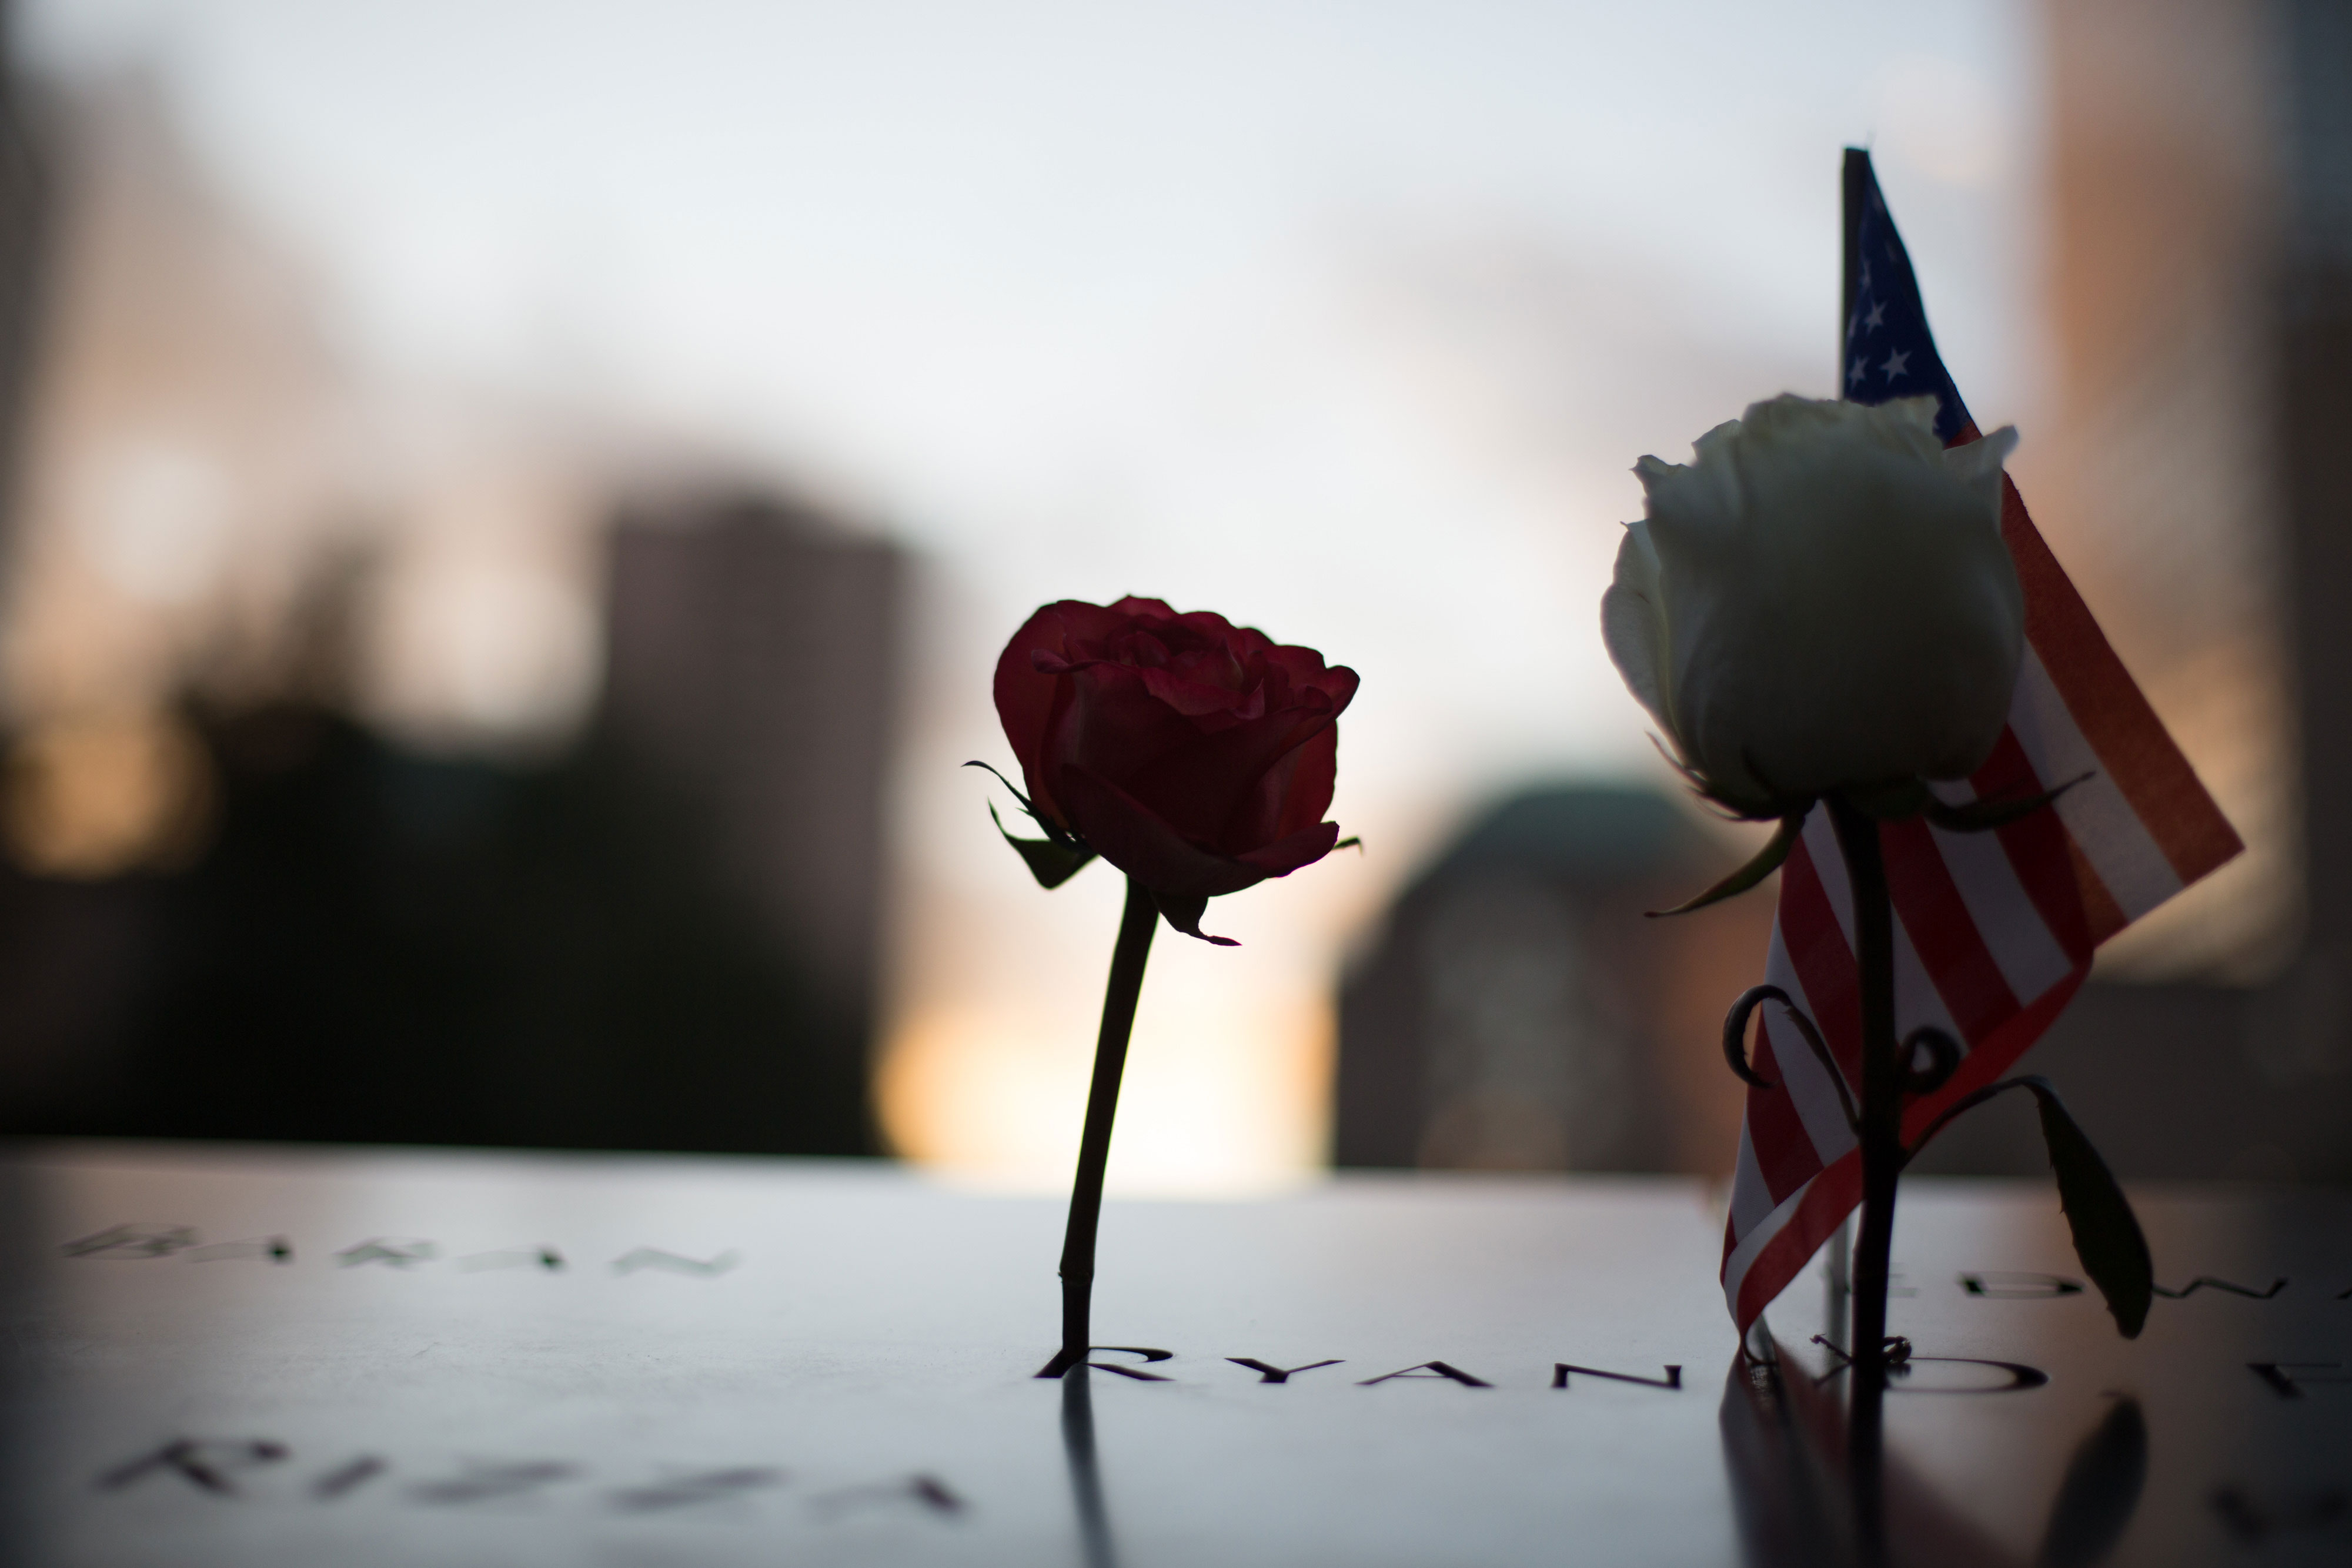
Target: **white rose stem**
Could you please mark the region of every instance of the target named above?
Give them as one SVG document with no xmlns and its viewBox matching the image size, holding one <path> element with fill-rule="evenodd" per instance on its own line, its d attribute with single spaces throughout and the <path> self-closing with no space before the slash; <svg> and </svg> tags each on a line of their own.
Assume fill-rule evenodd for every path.
<svg viewBox="0 0 2352 1568">
<path fill-rule="evenodd" d="M 1145 967 L 1160 914 L 1155 900 L 1131 875 L 1120 925 L 1112 958 L 1059 1270 L 1063 1293 L 1062 1347 L 1038 1376 L 1059 1376 L 1084 1364 L 1091 1348 L 1090 1304 L 1104 1179 L 1118 1098 Z"/>
<path fill-rule="evenodd" d="M 1887 1361 L 1886 1315 L 1892 1234 L 1897 1182 L 1904 1159 L 1900 1124 L 1902 1071 L 1896 1042 L 1894 1003 L 1892 920 L 1878 822 L 1834 792 L 1826 798 L 1852 888 L 1862 1020 L 1862 1097 L 1859 1138 L 1863 1175 L 1863 1211 L 1853 1260 L 1850 1457 L 1860 1538 L 1864 1544 L 1884 1541 L 1880 1458 Z"/>
</svg>

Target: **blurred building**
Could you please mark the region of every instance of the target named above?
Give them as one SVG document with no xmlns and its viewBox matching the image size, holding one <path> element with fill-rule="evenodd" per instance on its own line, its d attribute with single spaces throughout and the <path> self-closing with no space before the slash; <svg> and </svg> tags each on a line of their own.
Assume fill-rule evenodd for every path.
<svg viewBox="0 0 2352 1568">
<path fill-rule="evenodd" d="M 1396 899 L 1377 936 L 1349 966 L 1341 994 L 1334 1155 L 1340 1166 L 1540 1170 L 1727 1171 L 1736 1150 L 1742 1091 L 1720 1056 L 1721 1013 L 1751 979 L 1769 925 L 1769 890 L 1674 920 L 1645 920 L 1643 912 L 1679 904 L 1728 872 L 1738 857 L 1670 798 L 1638 787 L 1574 786 L 1520 794 L 1481 816 Z"/>
<path fill-rule="evenodd" d="M 719 881 L 751 910 L 778 951 L 792 956 L 841 1073 L 863 1081 L 879 979 L 885 789 L 899 685 L 898 632 L 904 574 L 899 554 L 885 543 L 846 535 L 810 507 L 749 494 L 633 507 L 612 535 L 604 740 L 709 825 Z"/>
<path fill-rule="evenodd" d="M 14 5 L 0 4 L 0 547 L 5 547 L 22 451 L 24 405 L 45 284 L 48 282 L 46 242 L 50 226 L 49 179 L 32 133 L 29 84 L 18 70 L 7 40 L 13 33 Z"/>
<path fill-rule="evenodd" d="M 2048 0 L 2053 314 L 2058 329 L 2061 418 L 2032 497 L 2116 643 L 2249 843 L 2248 854 L 2114 944 L 2101 972 L 2028 1060 L 2060 1086 L 2111 1163 L 2125 1176 L 2352 1180 L 2352 451 L 2343 433 L 2352 426 L 2352 13 L 2328 0 Z M 2032 1115 L 2003 1105 L 1958 1122 L 1921 1160 L 1920 1169 L 2038 1175 L 2046 1168 Z"/>
<path fill-rule="evenodd" d="M 300 269 L 215 192 L 181 142 L 154 84 L 135 77 L 39 97 L 38 125 L 47 176 L 42 285 L 12 511 L 0 651 L 0 699 L 18 727 L 127 719 L 161 710 L 197 661 L 226 680 L 269 664 L 323 553 L 338 549 L 361 511 L 352 392 L 316 323 L 315 299 Z"/>
<path fill-rule="evenodd" d="M 0 643 L 0 1132 L 849 1154 L 873 1151 L 866 1059 L 876 978 L 883 787 L 896 715 L 897 555 L 742 484 L 723 502 L 617 502 L 665 472 L 665 495 L 721 494 L 725 460 L 665 453 L 630 433 L 572 426 L 562 411 L 353 384 L 327 346 L 298 267 L 205 184 L 151 87 L 132 79 L 57 98 L 43 119 L 50 225 Z M 0 137 L 0 221 L 20 216 L 9 145 Z M 0 287 L 16 259 L 0 233 Z M 10 330 L 0 318 L 0 405 Z"/>
<path fill-rule="evenodd" d="M 2246 841 L 2247 852 L 2117 940 L 2106 956 L 2109 974 L 2252 985 L 2272 978 L 2291 960 L 2300 932 L 2304 888 L 2278 421 L 2277 343 L 2270 315 L 2285 193 L 2279 105 L 2282 8 L 2249 0 L 2048 0 L 2044 22 L 2051 71 L 2048 298 L 2055 402 L 2046 429 L 2028 435 L 2029 498 L 2121 653 Z"/>
<path fill-rule="evenodd" d="M 822 1154 L 872 1153 L 866 1063 L 883 848 L 877 811 L 892 733 L 896 560 L 885 547 L 847 542 L 775 504 L 741 502 L 707 528 L 624 525 L 616 530 L 610 702 L 580 744 L 530 762 L 421 754 L 354 720 L 321 674 L 288 695 L 230 705 L 191 695 L 173 713 L 207 796 L 203 833 L 170 861 L 72 877 L 0 865 L 0 1132 Z"/>
</svg>

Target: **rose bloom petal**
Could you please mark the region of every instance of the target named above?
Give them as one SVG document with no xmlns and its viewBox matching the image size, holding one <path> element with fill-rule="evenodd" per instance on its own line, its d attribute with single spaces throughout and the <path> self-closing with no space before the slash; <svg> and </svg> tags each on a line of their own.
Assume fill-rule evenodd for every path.
<svg viewBox="0 0 2352 1568">
<path fill-rule="evenodd" d="M 1062 779 L 1076 814 L 1085 822 L 1087 843 L 1106 859 L 1159 893 L 1180 898 L 1216 896 L 1252 885 L 1271 874 L 1238 860 L 1218 855 L 1190 843 L 1149 808 L 1123 790 L 1080 767 L 1065 768 Z"/>
<path fill-rule="evenodd" d="M 1328 853 L 1339 829 L 1322 820 L 1336 784 L 1337 718 L 1359 688 L 1357 673 L 1203 611 L 1177 615 L 1162 601 L 1129 597 L 1108 608 L 1065 601 L 1038 610 L 1008 643 L 996 670 L 996 702 L 1034 808 L 1151 890 L 1172 924 L 1194 936 L 1204 900 L 1292 871 Z"/>
<path fill-rule="evenodd" d="M 999 658 L 993 683 L 994 703 L 1034 805 L 1064 827 L 1066 821 L 1046 787 L 1039 766 L 1055 710 L 1072 699 L 1066 685 L 1058 677 L 1037 672 L 1033 660 L 1041 652 L 1066 663 L 1072 640 L 1092 642 L 1108 636 L 1133 619 L 1134 606 L 1173 614 L 1159 601 L 1129 600 L 1109 609 L 1071 600 L 1043 606 L 1017 631 Z"/>
<path fill-rule="evenodd" d="M 1681 756 L 1723 797 L 1739 803 L 1814 796 L 1837 788 L 1964 776 L 1984 759 L 2004 726 L 2022 649 L 2022 595 L 1999 528 L 2000 464 L 2016 439 L 2010 429 L 1948 454 L 1933 435 L 1931 398 L 1873 406 L 1787 397 L 1759 403 L 1696 441 L 1692 465 L 1641 461 L 1648 516 L 1629 528 L 1602 610 L 1604 639 L 1630 689 L 1667 729 Z"/>
</svg>

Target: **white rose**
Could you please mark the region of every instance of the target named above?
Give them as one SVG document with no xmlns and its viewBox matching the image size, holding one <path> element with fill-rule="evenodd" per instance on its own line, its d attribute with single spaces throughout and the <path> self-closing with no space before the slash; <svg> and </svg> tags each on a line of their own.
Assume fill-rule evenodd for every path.
<svg viewBox="0 0 2352 1568">
<path fill-rule="evenodd" d="M 1762 815 L 1833 789 L 1965 776 L 1984 761 L 2002 729 L 2018 671 L 2024 623 L 2021 588 L 1999 528 L 2001 465 L 2017 440 L 2012 428 L 1947 451 L 1934 434 L 1932 397 L 1871 406 L 1781 395 L 1702 435 L 1687 467 L 1644 455 L 1635 468 L 1646 488 L 1646 519 L 1628 526 L 1602 606 L 1603 638 L 1622 675 L 1706 787 L 1730 806 Z"/>
</svg>

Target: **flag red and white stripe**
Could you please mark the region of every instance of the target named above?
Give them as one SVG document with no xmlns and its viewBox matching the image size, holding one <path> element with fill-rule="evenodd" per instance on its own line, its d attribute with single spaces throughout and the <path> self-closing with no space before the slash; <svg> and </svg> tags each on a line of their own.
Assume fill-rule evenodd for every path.
<svg viewBox="0 0 2352 1568">
<path fill-rule="evenodd" d="M 1897 1038 L 1926 1023 L 1944 1029 L 1967 1052 L 1950 1082 L 1906 1108 L 1906 1139 L 1915 1138 L 1948 1104 L 2000 1076 L 2043 1031 L 2082 984 L 2097 945 L 2235 854 L 2242 843 L 2103 635 L 2032 522 L 2014 486 L 2004 481 L 2002 528 L 2024 589 L 2027 646 L 2005 733 L 1988 761 L 1968 781 L 1936 787 L 1947 800 L 2028 796 L 2081 778 L 2053 806 L 1990 833 L 1950 833 L 1916 820 L 1882 828 L 1895 928 Z M 1761 1007 L 1754 1065 L 1776 1088 L 1749 1091 L 1732 1189 L 1722 1276 L 1727 1303 L 1742 1333 L 1860 1201 L 1860 1157 L 1834 1086 L 1780 1008 Z M 1852 945 L 1851 890 L 1826 810 L 1816 808 L 1784 868 L 1766 977 L 1811 1016 L 1851 1082 L 1860 1082 L 1858 972 Z M 1955 441 L 1977 439 L 1974 424 L 1962 423 Z"/>
</svg>

